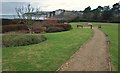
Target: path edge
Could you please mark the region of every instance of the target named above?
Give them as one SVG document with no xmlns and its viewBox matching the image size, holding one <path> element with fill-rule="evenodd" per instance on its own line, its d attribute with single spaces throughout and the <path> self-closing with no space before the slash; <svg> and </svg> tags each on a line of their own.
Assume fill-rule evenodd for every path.
<svg viewBox="0 0 120 73">
<path fill-rule="evenodd" d="M 112 72 L 112 65 L 110 52 L 110 41 L 107 33 L 106 33 L 101 30 L 104 34 L 106 37 L 106 45 L 108 46 L 106 46 L 108 54 L 109 63 L 109 67 L 110 73 Z"/>
<path fill-rule="evenodd" d="M 79 49 L 71 56 L 70 57 L 70 58 L 57 69 L 56 72 L 60 71 L 63 67 L 64 65 L 68 65 L 70 62 L 70 61 L 74 56 L 74 54 L 75 56 L 78 51 L 79 53 L 79 50 L 85 46 L 85 44 L 89 42 L 90 40 L 91 42 L 91 40 L 95 34 L 95 32 L 92 28 L 93 35 L 92 33 L 92 36 L 88 38 L 88 40 L 84 43 L 82 44 L 84 45 L 79 46 Z"/>
</svg>

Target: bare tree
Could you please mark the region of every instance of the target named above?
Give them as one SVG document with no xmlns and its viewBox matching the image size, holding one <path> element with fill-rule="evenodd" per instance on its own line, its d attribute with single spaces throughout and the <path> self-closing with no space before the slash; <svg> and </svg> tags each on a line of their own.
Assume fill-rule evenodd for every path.
<svg viewBox="0 0 120 73">
<path fill-rule="evenodd" d="M 20 19 L 20 21 L 21 19 L 26 26 L 27 26 L 30 33 L 31 34 L 32 33 L 33 25 L 33 20 L 34 20 L 38 19 L 38 15 L 35 13 L 39 11 L 39 9 L 37 7 L 36 9 L 34 8 L 29 4 L 27 6 L 23 6 L 18 8 L 15 8 L 17 14 Z M 39 15 L 39 17 L 40 17 L 40 16 Z"/>
</svg>

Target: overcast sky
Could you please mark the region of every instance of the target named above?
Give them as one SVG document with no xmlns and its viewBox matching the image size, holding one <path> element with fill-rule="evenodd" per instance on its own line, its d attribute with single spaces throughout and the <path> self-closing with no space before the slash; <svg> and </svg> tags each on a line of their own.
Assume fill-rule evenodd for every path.
<svg viewBox="0 0 120 73">
<path fill-rule="evenodd" d="M 0 5 L 2 5 L 2 10 L 0 8 L 0 12 L 1 10 L 3 15 L 4 14 L 16 14 L 15 9 L 15 7 L 19 7 L 25 5 L 27 5 L 29 1 L 31 3 L 33 7 L 41 7 L 39 8 L 43 11 L 52 11 L 58 9 L 72 10 L 76 10 L 81 11 L 79 10 L 84 10 L 86 7 L 91 6 L 92 10 L 93 9 L 99 6 L 99 5 L 102 6 L 106 6 L 110 5 L 108 6 L 112 7 L 112 5 L 120 1 L 118 0 L 2 0 L 2 2 L 0 2 Z"/>
</svg>

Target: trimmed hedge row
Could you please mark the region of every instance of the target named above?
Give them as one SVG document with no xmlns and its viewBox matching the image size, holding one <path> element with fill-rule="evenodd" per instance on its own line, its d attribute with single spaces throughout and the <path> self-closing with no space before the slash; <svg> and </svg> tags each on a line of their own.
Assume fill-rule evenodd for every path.
<svg viewBox="0 0 120 73">
<path fill-rule="evenodd" d="M 2 40 L 2 46 L 5 47 L 10 47 L 19 46 L 23 46 L 32 44 L 36 44 L 44 41 L 47 39 L 43 36 L 36 35 L 32 35 L 18 34 L 5 34 L 1 36 L 3 37 Z"/>
<path fill-rule="evenodd" d="M 47 19 L 49 20 L 39 21 L 35 21 L 33 24 L 32 29 L 32 33 L 36 33 L 49 32 L 58 32 L 70 30 L 72 28 L 70 24 L 66 23 L 67 24 L 60 23 L 56 20 L 51 20 Z M 23 24 L 18 23 L 20 24 L 15 24 L 3 25 L 2 28 L 2 33 L 11 32 L 16 32 L 25 33 L 29 33 L 29 31 L 26 25 L 22 23 Z M 11 20 L 11 22 L 15 21 L 14 22 L 20 21 L 18 20 Z"/>
<path fill-rule="evenodd" d="M 46 32 L 60 32 L 70 30 L 72 28 L 70 24 L 58 24 L 60 25 L 55 25 L 51 27 L 48 27 L 46 30 Z"/>
<path fill-rule="evenodd" d="M 3 25 L 2 28 L 2 33 L 13 31 L 24 30 L 28 30 L 27 26 L 26 26 L 23 24 L 13 24 L 9 25 Z"/>
<path fill-rule="evenodd" d="M 44 31 L 47 32 L 58 32 L 70 30 L 72 28 L 70 24 L 57 24 L 55 25 L 48 24 L 44 25 L 42 27 L 38 26 L 35 26 L 38 28 L 33 28 L 32 32 L 36 33 L 40 33 Z M 12 24 L 14 25 L 3 25 L 2 28 L 2 33 L 11 32 L 13 31 L 23 33 L 29 33 L 29 30 L 26 28 L 28 27 L 23 24 L 14 24 L 16 25 Z M 45 29 L 45 27 L 46 27 L 46 28 Z"/>
<path fill-rule="evenodd" d="M 50 28 L 46 29 L 46 32 L 61 32 L 65 29 L 64 28 L 60 27 L 48 27 Z"/>
</svg>

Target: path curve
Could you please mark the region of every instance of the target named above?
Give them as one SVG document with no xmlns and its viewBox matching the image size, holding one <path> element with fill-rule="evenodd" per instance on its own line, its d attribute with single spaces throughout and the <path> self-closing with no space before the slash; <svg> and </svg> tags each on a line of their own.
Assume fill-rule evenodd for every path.
<svg viewBox="0 0 120 73">
<path fill-rule="evenodd" d="M 92 38 L 81 48 L 75 53 L 69 61 L 62 65 L 59 69 L 59 71 L 110 71 L 109 60 L 109 56 L 107 42 L 105 34 L 100 30 L 96 28 L 93 28 L 94 32 L 94 34 Z"/>
</svg>

